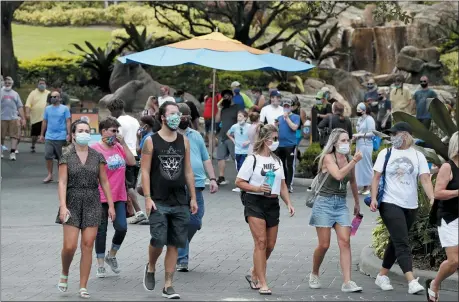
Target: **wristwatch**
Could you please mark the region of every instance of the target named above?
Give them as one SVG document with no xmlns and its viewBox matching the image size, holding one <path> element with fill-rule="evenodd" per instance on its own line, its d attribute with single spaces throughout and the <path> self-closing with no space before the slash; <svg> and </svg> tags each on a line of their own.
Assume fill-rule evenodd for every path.
<svg viewBox="0 0 459 302">
<path fill-rule="evenodd" d="M 210 178 L 209 181 L 216 181 L 216 178 Z"/>
</svg>

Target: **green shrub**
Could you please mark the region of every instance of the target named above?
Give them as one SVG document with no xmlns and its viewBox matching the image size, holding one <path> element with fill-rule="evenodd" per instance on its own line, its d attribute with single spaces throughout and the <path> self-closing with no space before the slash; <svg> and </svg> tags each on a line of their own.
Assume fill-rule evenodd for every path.
<svg viewBox="0 0 459 302">
<path fill-rule="evenodd" d="M 71 85 L 67 85 L 64 87 L 64 91 L 68 94 L 70 98 L 75 98 L 84 101 L 90 101 L 97 102 L 105 95 L 100 89 L 100 88 L 93 86 L 83 86 Z"/>
<path fill-rule="evenodd" d="M 421 184 L 419 182 L 418 186 L 419 206 L 416 220 L 409 234 L 410 244 L 415 266 L 421 269 L 437 269 L 442 261 L 446 260 L 446 255 L 439 240 L 436 226 L 432 226 L 429 222 L 430 202 L 423 189 Z M 380 217 L 378 217 L 377 224 L 372 233 L 372 245 L 377 256 L 382 259 L 384 252 L 389 241 L 389 234 Z"/>
<path fill-rule="evenodd" d="M 443 55 L 442 54 L 441 59 L 442 63 L 445 65 L 448 71 L 448 75 L 445 78 L 446 82 L 450 85 L 454 86 L 459 87 L 459 61 L 458 57 L 459 53 L 458 51 Z"/>
<path fill-rule="evenodd" d="M 33 60 L 19 60 L 19 75 L 21 79 L 21 82 L 30 83 L 36 83 L 38 79 L 44 77 L 50 86 L 58 85 L 56 83 L 67 84 L 71 84 L 73 85 L 87 78 L 87 73 L 79 67 L 80 58 L 73 56 L 62 56 L 54 54 L 49 54 Z"/>
</svg>

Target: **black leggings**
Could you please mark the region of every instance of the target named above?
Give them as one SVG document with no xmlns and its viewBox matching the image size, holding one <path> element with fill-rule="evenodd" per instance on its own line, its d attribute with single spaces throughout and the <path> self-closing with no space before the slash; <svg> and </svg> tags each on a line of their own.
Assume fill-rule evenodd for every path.
<svg viewBox="0 0 459 302">
<path fill-rule="evenodd" d="M 411 249 L 409 245 L 409 231 L 415 220 L 416 219 L 417 209 L 406 209 L 393 204 L 382 202 L 379 209 L 380 215 L 390 235 L 389 242 L 385 251 L 383 260 L 382 267 L 386 269 L 391 269 L 396 260 L 397 260 L 400 267 L 404 273 L 412 271 L 412 258 Z"/>
<path fill-rule="evenodd" d="M 290 188 L 291 183 L 293 178 L 293 164 L 294 158 L 295 146 L 291 146 L 293 147 L 278 147 L 277 154 L 282 162 L 283 167 L 284 171 L 285 180 L 288 188 Z"/>
</svg>

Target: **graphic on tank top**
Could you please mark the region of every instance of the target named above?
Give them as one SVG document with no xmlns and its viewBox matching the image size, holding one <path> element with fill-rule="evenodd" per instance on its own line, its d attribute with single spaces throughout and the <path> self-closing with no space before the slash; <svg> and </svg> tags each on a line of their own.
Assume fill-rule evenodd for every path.
<svg viewBox="0 0 459 302">
<path fill-rule="evenodd" d="M 176 180 L 182 171 L 183 169 L 183 155 L 177 153 L 177 151 L 171 145 L 167 151 L 166 151 L 164 155 L 158 155 L 160 162 L 160 171 L 162 176 L 167 179 L 172 180 Z"/>
</svg>

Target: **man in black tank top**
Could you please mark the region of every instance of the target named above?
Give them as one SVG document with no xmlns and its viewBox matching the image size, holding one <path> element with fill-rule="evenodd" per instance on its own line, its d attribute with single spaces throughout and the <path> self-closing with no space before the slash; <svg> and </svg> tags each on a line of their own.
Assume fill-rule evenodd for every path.
<svg viewBox="0 0 459 302">
<path fill-rule="evenodd" d="M 174 290 L 172 285 L 178 254 L 178 248 L 184 248 L 188 237 L 188 225 L 190 217 L 190 209 L 192 214 L 196 214 L 198 208 L 197 205 L 194 184 L 194 176 L 191 168 L 189 143 L 187 138 L 176 132 L 179 124 L 181 115 L 177 103 L 167 101 L 159 107 L 159 115 L 162 122 L 162 129 L 146 140 L 142 148 L 141 169 L 142 185 L 144 193 L 146 213 L 149 217 L 151 239 L 148 252 L 149 261 L 145 267 L 143 280 L 144 288 L 149 291 L 155 290 L 155 273 L 156 263 L 163 250 L 164 245 L 168 245 L 165 260 L 165 285 L 162 292 L 162 296 L 171 299 L 181 298 Z M 187 200 L 187 189 L 189 195 L 191 200 Z"/>
</svg>

